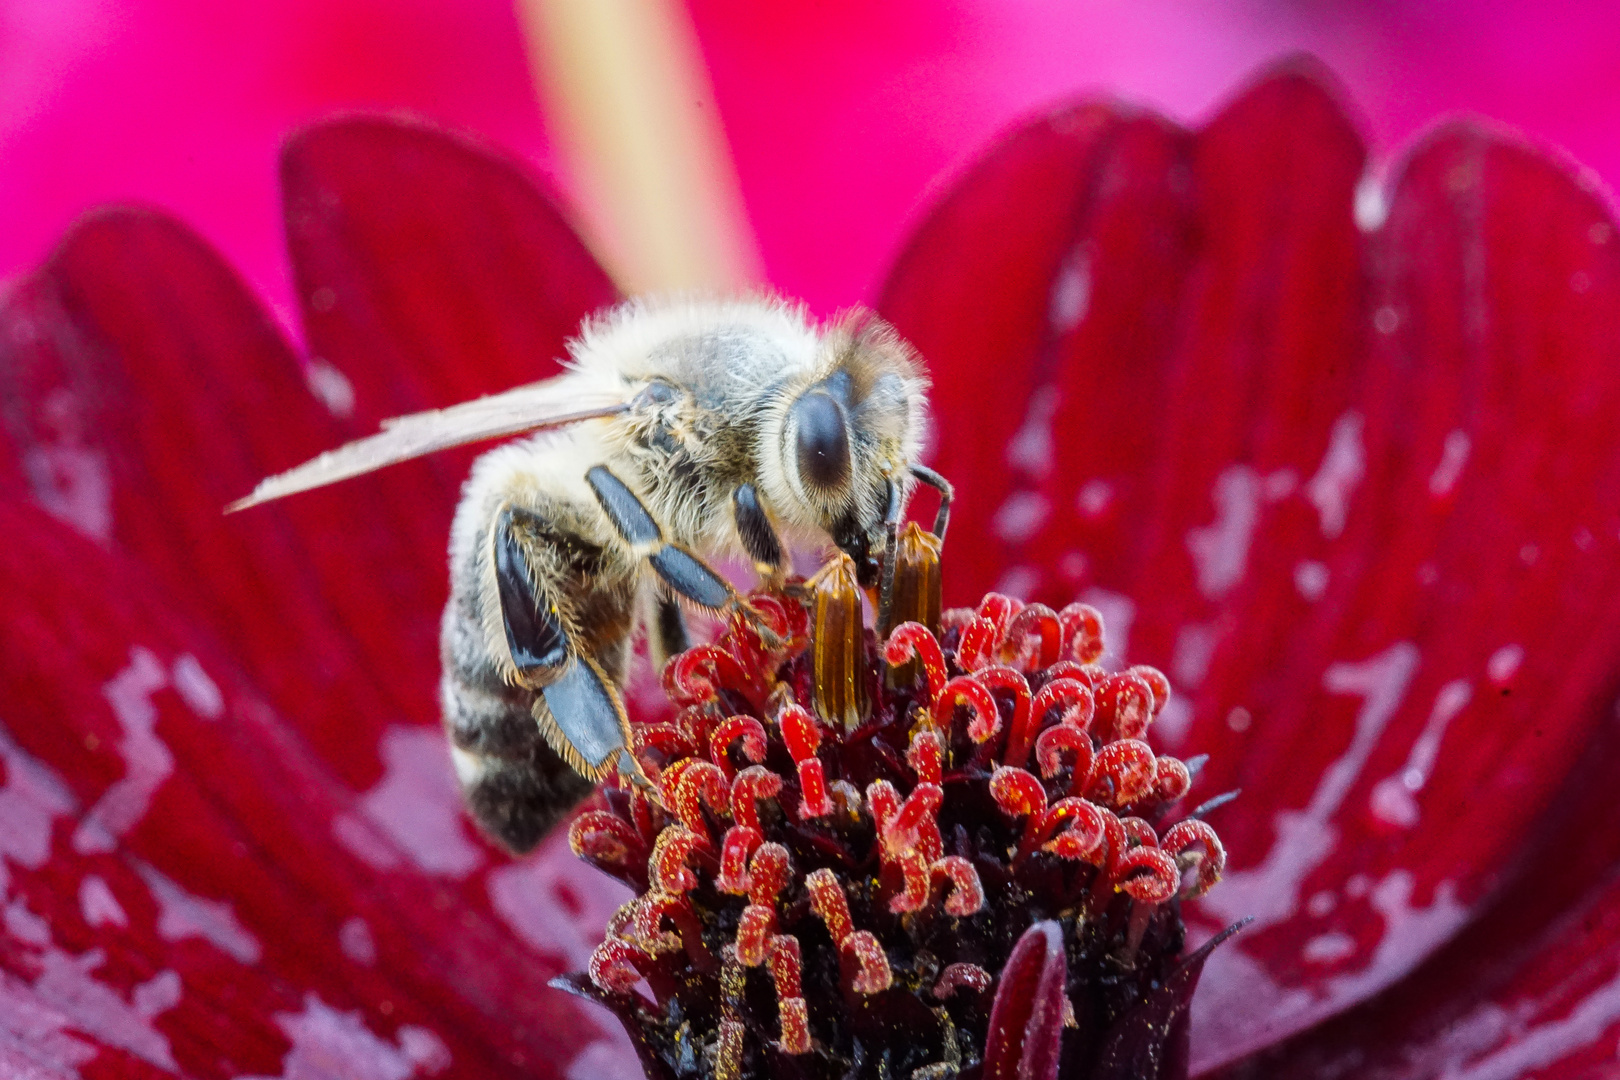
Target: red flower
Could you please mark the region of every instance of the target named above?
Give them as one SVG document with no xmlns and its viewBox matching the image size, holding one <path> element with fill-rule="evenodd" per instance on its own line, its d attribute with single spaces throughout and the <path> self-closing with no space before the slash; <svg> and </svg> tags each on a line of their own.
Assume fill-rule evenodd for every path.
<svg viewBox="0 0 1620 1080">
<path fill-rule="evenodd" d="M 1619 897 L 1607 880 L 1620 840 L 1606 775 L 1618 759 L 1611 724 L 1620 562 L 1620 265 L 1610 211 L 1560 163 L 1480 126 L 1448 127 L 1418 146 L 1385 190 L 1364 181 L 1364 147 L 1333 98 L 1314 78 L 1286 72 L 1262 82 L 1197 134 L 1115 105 L 1061 108 L 1010 134 L 963 176 L 906 247 L 876 304 L 927 356 L 936 380 L 937 466 L 963 493 L 947 551 L 949 603 L 1001 586 L 1059 606 L 1079 596 L 1111 615 L 1114 654 L 1165 668 L 1188 704 L 1156 725 L 1166 750 L 1213 754 L 1192 796 L 1244 788 L 1216 820 L 1232 860 L 1194 920 L 1207 931 L 1241 914 L 1259 921 L 1210 961 L 1194 1012 L 1193 1062 L 1269 1076 L 1594 1076 L 1611 1061 L 1620 1008 Z M 151 211 L 109 210 L 85 220 L 7 297 L 0 332 L 6 440 L 0 442 L 0 887 L 0 1063 L 17 1075 L 604 1075 L 603 1019 L 544 986 L 582 963 L 622 895 L 553 845 L 537 860 L 508 863 L 460 821 L 434 715 L 435 632 L 449 512 L 466 455 L 408 466 L 242 518 L 217 515 L 257 479 L 404 412 L 544 377 L 580 315 L 612 298 L 611 286 L 522 171 L 478 148 L 400 123 L 350 120 L 295 139 L 283 163 L 287 223 L 309 351 L 300 359 L 230 270 L 186 229 Z"/>
</svg>

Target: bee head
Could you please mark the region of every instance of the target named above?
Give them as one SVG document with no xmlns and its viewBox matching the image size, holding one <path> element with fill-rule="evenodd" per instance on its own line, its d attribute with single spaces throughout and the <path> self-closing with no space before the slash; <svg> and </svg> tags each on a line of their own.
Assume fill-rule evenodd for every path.
<svg viewBox="0 0 1620 1080">
<path fill-rule="evenodd" d="M 779 468 L 761 470 L 778 483 L 768 483 L 777 506 L 796 510 L 801 523 L 821 530 L 854 560 L 863 585 L 877 582 L 877 555 L 882 551 L 885 522 L 892 505 L 902 505 L 911 482 L 907 467 L 918 452 L 926 383 L 910 348 L 883 322 L 866 315 L 834 326 L 822 335 L 820 363 L 812 375 L 783 394 L 778 423 L 768 424 L 762 459 L 774 458 Z"/>
</svg>

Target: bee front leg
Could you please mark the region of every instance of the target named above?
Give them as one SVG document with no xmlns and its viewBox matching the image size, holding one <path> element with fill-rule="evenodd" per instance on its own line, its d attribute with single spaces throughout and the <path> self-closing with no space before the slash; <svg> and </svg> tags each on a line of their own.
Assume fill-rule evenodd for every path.
<svg viewBox="0 0 1620 1080">
<path fill-rule="evenodd" d="M 772 585 L 779 585 L 786 572 L 786 557 L 782 543 L 758 499 L 757 491 L 752 484 L 743 483 L 734 490 L 732 498 L 735 524 L 743 547 L 748 552 L 761 579 Z"/>
<path fill-rule="evenodd" d="M 754 622 L 756 630 L 774 641 L 775 636 L 730 584 L 697 556 L 683 547 L 666 541 L 657 523 L 636 495 L 606 467 L 598 465 L 587 471 L 586 478 L 603 510 L 618 533 L 637 555 L 644 558 L 667 587 L 675 594 L 702 608 L 717 612 L 742 612 Z"/>
<path fill-rule="evenodd" d="M 917 480 L 933 488 L 939 493 L 940 501 L 932 531 L 940 541 L 944 540 L 954 493 L 953 485 L 936 471 L 919 463 L 910 463 L 909 470 Z"/>
</svg>

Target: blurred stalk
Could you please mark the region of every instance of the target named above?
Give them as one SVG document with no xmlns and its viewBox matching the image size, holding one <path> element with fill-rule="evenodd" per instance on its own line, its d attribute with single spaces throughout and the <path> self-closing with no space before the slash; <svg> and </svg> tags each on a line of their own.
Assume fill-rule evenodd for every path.
<svg viewBox="0 0 1620 1080">
<path fill-rule="evenodd" d="M 759 260 L 698 42 L 682 0 L 516 0 L 543 106 L 583 196 L 584 225 L 599 256 L 626 293 L 684 290 L 733 292 L 760 280 Z"/>
</svg>

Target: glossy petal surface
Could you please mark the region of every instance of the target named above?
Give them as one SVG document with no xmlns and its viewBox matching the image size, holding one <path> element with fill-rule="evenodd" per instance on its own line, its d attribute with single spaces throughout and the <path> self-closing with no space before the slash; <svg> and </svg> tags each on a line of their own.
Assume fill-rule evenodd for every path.
<svg viewBox="0 0 1620 1080">
<path fill-rule="evenodd" d="M 430 873 L 400 820 L 432 817 L 421 789 L 358 797 L 341 784 L 230 663 L 165 607 L 158 585 L 140 567 L 80 536 L 34 507 L 9 501 L 0 506 L 0 586 L 8 597 L 0 623 L 0 680 L 9 692 L 0 744 L 0 885 L 7 899 L 0 945 L 0 1058 L 12 1075 L 75 1076 L 94 1059 L 92 1075 L 309 1076 L 337 1066 L 345 1076 L 559 1075 L 560 1064 L 595 1036 L 595 1028 L 544 981 L 579 956 L 545 956 L 527 947 L 508 924 L 515 912 L 544 926 L 547 905 L 612 903 L 559 885 L 543 861 L 468 877 L 483 857 L 464 837 L 462 873 Z M 393 744 L 407 758 L 421 754 L 410 736 Z"/>
<path fill-rule="evenodd" d="M 1620 422 L 1620 305 L 1613 227 L 1605 207 L 1560 165 L 1489 130 L 1451 128 L 1417 150 L 1390 194 L 1363 180 L 1364 151 L 1333 97 L 1310 72 L 1283 72 L 1260 83 L 1195 135 L 1119 110 L 1063 109 L 1012 135 L 966 176 L 906 251 L 880 302 L 939 372 L 937 465 L 964 493 L 947 558 L 952 591 L 996 585 L 1059 605 L 1077 597 L 1100 606 L 1117 633 L 1111 653 L 1160 666 L 1191 693 L 1160 720 L 1157 737 L 1172 750 L 1212 752 L 1201 793 L 1241 786 L 1246 794 L 1217 818 L 1233 871 L 1203 905 L 1211 926 L 1252 914 L 1257 926 L 1211 960 L 1195 1010 L 1194 1060 L 1208 1066 L 1291 1032 L 1383 988 L 1455 934 L 1514 856 L 1592 727 L 1599 672 L 1620 654 L 1612 595 L 1620 580 L 1614 435 Z"/>
<path fill-rule="evenodd" d="M 617 298 L 612 285 L 532 176 L 515 163 L 466 139 L 420 125 L 380 117 L 335 121 L 308 129 L 291 139 L 281 159 L 284 207 L 303 319 L 311 350 L 348 374 L 356 388 L 357 415 L 380 418 L 429 402 L 450 403 L 549 376 L 583 316 Z"/>
<path fill-rule="evenodd" d="M 115 544 L 152 569 L 168 596 L 217 637 L 347 781 L 364 788 L 381 774 L 374 746 L 385 726 L 400 719 L 431 721 L 437 651 L 436 613 L 446 589 L 437 571 L 445 543 L 416 519 L 424 512 L 442 518 L 454 487 L 409 485 L 392 476 L 226 518 L 222 508 L 263 476 L 290 466 L 362 431 L 324 407 L 277 329 L 230 269 L 188 229 L 163 215 L 139 210 L 111 210 L 88 219 L 66 237 L 43 269 L 8 298 L 1 375 L 9 404 L 6 430 L 35 499 L 75 529 L 103 543 Z"/>
</svg>

